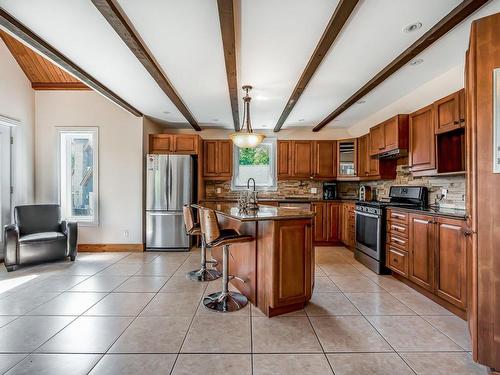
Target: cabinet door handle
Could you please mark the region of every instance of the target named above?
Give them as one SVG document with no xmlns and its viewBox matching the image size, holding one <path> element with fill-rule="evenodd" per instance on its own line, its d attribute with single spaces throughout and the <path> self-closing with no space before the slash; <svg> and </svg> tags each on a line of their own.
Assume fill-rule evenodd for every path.
<svg viewBox="0 0 500 375">
<path fill-rule="evenodd" d="M 458 124 L 461 122 L 459 120 L 455 120 L 454 123 L 454 124 Z"/>
<path fill-rule="evenodd" d="M 401 219 L 405 219 L 406 216 L 401 214 L 393 213 L 392 212 L 391 217 Z"/>
<path fill-rule="evenodd" d="M 405 231 L 403 227 L 395 226 L 397 225 L 392 225 L 391 228 L 398 232 L 403 232 Z"/>
<path fill-rule="evenodd" d="M 463 234 L 467 237 L 472 235 L 473 234 L 477 232 L 470 230 L 465 230 Z"/>
<path fill-rule="evenodd" d="M 399 239 L 394 237 L 391 237 L 392 240 L 397 243 L 401 244 L 405 244 L 405 241 Z"/>
</svg>

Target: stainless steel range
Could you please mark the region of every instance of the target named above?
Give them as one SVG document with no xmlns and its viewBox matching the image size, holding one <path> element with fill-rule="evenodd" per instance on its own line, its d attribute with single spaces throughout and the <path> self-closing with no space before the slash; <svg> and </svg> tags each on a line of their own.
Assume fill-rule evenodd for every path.
<svg viewBox="0 0 500 375">
<path fill-rule="evenodd" d="M 356 242 L 355 253 L 355 258 L 359 261 L 378 274 L 391 273 L 385 266 L 386 210 L 387 207 L 398 207 L 423 208 L 427 206 L 427 188 L 420 186 L 393 186 L 390 188 L 389 201 L 360 201 L 356 202 L 355 213 Z"/>
</svg>

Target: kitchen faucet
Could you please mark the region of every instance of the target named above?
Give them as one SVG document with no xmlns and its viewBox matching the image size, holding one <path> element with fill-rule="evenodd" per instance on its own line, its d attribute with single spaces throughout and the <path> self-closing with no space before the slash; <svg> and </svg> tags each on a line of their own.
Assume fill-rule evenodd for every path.
<svg viewBox="0 0 500 375">
<path fill-rule="evenodd" d="M 254 178 L 249 178 L 247 181 L 247 188 L 250 189 L 250 181 L 253 181 L 253 190 L 255 193 L 256 189 L 256 183 Z"/>
</svg>

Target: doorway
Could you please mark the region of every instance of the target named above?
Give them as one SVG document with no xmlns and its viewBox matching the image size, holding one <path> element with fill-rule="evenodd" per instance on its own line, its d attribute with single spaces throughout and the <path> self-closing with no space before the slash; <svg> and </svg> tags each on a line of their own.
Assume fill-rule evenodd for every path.
<svg viewBox="0 0 500 375">
<path fill-rule="evenodd" d="M 11 126 L 2 125 L 0 122 L 0 228 L 2 228 L 6 225 L 11 223 L 11 214 L 12 210 L 11 203 L 11 132 Z M 0 236 L 0 249 L 3 249 L 3 232 Z M 3 252 L 0 252 L 0 261 L 3 261 Z"/>
</svg>

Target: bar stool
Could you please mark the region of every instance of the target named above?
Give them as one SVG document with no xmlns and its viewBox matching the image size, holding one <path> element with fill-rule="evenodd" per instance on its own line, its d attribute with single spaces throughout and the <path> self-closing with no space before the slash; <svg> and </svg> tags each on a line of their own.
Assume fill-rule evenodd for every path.
<svg viewBox="0 0 500 375">
<path fill-rule="evenodd" d="M 222 291 L 210 294 L 203 299 L 203 303 L 207 309 L 219 312 L 230 312 L 239 310 L 245 306 L 248 302 L 247 297 L 240 293 L 229 291 L 228 288 L 229 280 L 235 278 L 245 282 L 235 276 L 230 276 L 228 272 L 228 261 L 230 244 L 235 243 L 240 243 L 254 241 L 254 236 L 239 234 L 235 229 L 220 229 L 215 212 L 212 209 L 200 208 L 200 221 L 201 231 L 206 241 L 206 247 L 211 248 L 222 246 L 223 251 L 222 272 Z"/>
<path fill-rule="evenodd" d="M 201 236 L 201 265 L 200 269 L 192 271 L 187 273 L 186 276 L 190 280 L 202 282 L 215 280 L 221 277 L 221 274 L 215 269 L 211 269 L 207 268 L 207 263 L 215 264 L 218 262 L 210 260 L 206 260 L 206 247 L 204 237 L 201 232 L 201 229 L 199 225 L 194 223 L 193 214 L 192 210 L 190 206 L 186 204 L 183 207 L 184 224 L 185 222 L 186 231 L 188 235 L 197 236 Z"/>
</svg>

